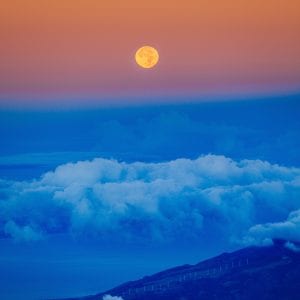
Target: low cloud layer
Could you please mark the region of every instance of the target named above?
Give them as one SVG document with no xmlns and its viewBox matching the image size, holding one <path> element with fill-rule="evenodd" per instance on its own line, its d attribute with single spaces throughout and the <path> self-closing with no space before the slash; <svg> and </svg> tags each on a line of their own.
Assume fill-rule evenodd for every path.
<svg viewBox="0 0 300 300">
<path fill-rule="evenodd" d="M 235 161 L 223 156 L 206 155 L 195 160 L 183 159 L 160 163 L 128 163 L 98 158 L 91 161 L 83 161 L 61 165 L 53 171 L 45 174 L 38 180 L 20 182 L 0 181 L 0 232 L 2 236 L 21 241 L 38 240 L 50 234 L 64 233 L 87 237 L 93 239 L 156 242 L 203 240 L 214 237 L 233 243 L 262 243 L 271 238 L 285 238 L 292 241 L 300 241 L 300 169 L 283 167 L 258 160 L 249 160 Z"/>
</svg>

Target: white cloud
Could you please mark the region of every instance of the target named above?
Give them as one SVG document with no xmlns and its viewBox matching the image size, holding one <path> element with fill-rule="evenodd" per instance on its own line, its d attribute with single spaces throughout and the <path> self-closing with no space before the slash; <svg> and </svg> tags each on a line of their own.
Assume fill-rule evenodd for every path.
<svg viewBox="0 0 300 300">
<path fill-rule="evenodd" d="M 103 298 L 103 300 L 123 300 L 123 298 L 122 297 L 107 295 L 106 294 Z"/>
<path fill-rule="evenodd" d="M 300 209 L 300 169 L 283 167 L 258 160 L 243 160 L 238 162 L 222 156 L 206 155 L 195 160 L 183 159 L 159 163 L 128 163 L 98 158 L 91 161 L 83 161 L 61 165 L 53 171 L 45 174 L 38 180 L 27 182 L 0 181 L 0 232 L 17 240 L 34 240 L 48 234 L 61 233 L 83 234 L 94 238 L 148 241 L 198 239 L 204 235 L 218 236 L 221 240 L 254 242 L 266 240 L 281 235 L 289 239 L 300 240 L 296 230 L 296 211 Z"/>
<path fill-rule="evenodd" d="M 291 212 L 286 220 L 279 222 L 262 224 L 256 225 L 250 228 L 249 232 L 249 236 L 247 238 L 251 241 L 258 243 L 265 243 L 270 240 L 275 238 L 278 239 L 285 239 L 291 241 L 300 241 L 300 210 L 296 210 Z M 290 243 L 286 244 L 290 248 L 292 247 Z"/>
</svg>

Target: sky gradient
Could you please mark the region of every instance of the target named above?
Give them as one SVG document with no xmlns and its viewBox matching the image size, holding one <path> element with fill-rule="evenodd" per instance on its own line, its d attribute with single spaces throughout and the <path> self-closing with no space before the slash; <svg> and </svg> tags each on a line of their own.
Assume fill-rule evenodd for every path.
<svg viewBox="0 0 300 300">
<path fill-rule="evenodd" d="M 66 0 L 54 1 L 24 0 L 2 1 L 0 12 L 0 37 L 1 41 L 0 54 L 0 104 L 27 102 L 34 99 L 32 103 L 51 102 L 55 99 L 74 99 L 75 96 L 84 99 L 93 98 L 101 102 L 105 97 L 138 96 L 173 94 L 202 94 L 207 95 L 249 93 L 282 93 L 298 91 L 300 79 L 300 5 L 298 0 L 284 0 L 248 1 L 233 0 L 223 1 L 193 0 L 177 1 L 175 6 L 173 1 L 144 1 L 130 0 L 126 1 Z M 150 70 L 141 69 L 134 63 L 134 54 L 137 48 L 145 44 L 150 44 L 157 48 L 161 58 L 157 68 Z"/>
<path fill-rule="evenodd" d="M 173 266 L 189 263 L 250 245 L 262 245 L 271 243 L 272 238 L 285 238 L 292 243 L 300 241 L 300 0 L 151 0 L 3 0 L 0 7 L 0 298 L 10 300 L 59 298 L 92 294 Z M 137 49 L 146 44 L 156 47 L 160 56 L 159 64 L 153 69 L 142 69 L 135 64 L 134 56 Z"/>
</svg>

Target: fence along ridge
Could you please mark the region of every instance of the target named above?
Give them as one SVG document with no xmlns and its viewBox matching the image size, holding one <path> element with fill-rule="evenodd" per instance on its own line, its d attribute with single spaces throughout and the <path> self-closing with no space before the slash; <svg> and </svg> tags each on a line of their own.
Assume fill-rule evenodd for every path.
<svg viewBox="0 0 300 300">
<path fill-rule="evenodd" d="M 173 284 L 180 282 L 191 281 L 200 279 L 205 278 L 212 278 L 216 277 L 221 274 L 225 273 L 229 270 L 247 265 L 249 265 L 249 260 L 247 258 L 242 260 L 232 261 L 229 263 L 221 264 L 215 267 L 210 268 L 203 270 L 192 270 L 185 273 L 171 276 L 165 279 L 161 279 L 157 281 L 149 282 L 144 284 L 139 287 L 132 287 L 127 289 L 126 291 L 122 292 L 120 296 L 132 295 L 137 294 L 148 292 L 158 292 L 167 290 L 171 288 Z"/>
</svg>

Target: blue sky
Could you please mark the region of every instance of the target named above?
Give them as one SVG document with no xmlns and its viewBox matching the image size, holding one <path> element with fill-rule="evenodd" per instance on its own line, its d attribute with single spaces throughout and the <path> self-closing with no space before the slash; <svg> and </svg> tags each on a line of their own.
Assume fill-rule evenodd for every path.
<svg viewBox="0 0 300 300">
<path fill-rule="evenodd" d="M 0 115 L 0 222 L 1 250 L 0 267 L 6 275 L 0 290 L 0 296 L 10 299 L 20 299 L 20 290 L 28 298 L 80 295 L 96 292 L 127 280 L 136 278 L 178 264 L 197 262 L 203 258 L 251 244 L 265 244 L 275 237 L 299 240 L 300 218 L 300 157 L 300 103 L 297 95 L 279 99 L 270 99 L 201 103 L 193 104 L 138 106 L 90 109 L 54 110 L 1 110 Z"/>
<path fill-rule="evenodd" d="M 195 158 L 202 154 L 210 153 L 224 155 L 234 159 L 260 159 L 291 166 L 299 166 L 300 162 L 298 151 L 300 144 L 299 134 L 300 112 L 299 95 L 279 99 L 251 100 L 204 103 L 194 104 L 138 106 L 95 109 L 86 110 L 82 109 L 65 110 L 0 110 L 0 137 L 3 142 L 0 149 L 0 160 L 1 172 L 3 176 L 13 176 L 28 177 L 37 176 L 49 169 L 48 165 L 52 167 L 63 162 L 82 160 L 99 156 L 128 161 L 137 161 L 154 162 L 168 160 L 182 157 L 189 158 Z"/>
</svg>

